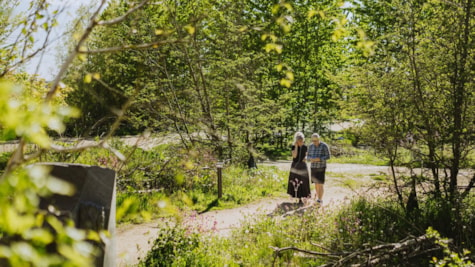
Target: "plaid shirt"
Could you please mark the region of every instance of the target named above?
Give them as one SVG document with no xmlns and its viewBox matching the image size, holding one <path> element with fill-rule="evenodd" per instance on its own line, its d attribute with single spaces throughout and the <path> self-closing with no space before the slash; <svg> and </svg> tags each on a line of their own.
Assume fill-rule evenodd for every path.
<svg viewBox="0 0 475 267">
<path fill-rule="evenodd" d="M 311 168 L 322 168 L 326 167 L 326 160 L 330 159 L 330 152 L 329 148 L 327 144 L 321 141 L 320 140 L 320 144 L 316 147 L 313 143 L 309 145 L 308 150 L 307 158 L 310 162 L 312 160 L 310 159 L 320 158 L 321 162 L 312 162 L 311 164 Z"/>
</svg>

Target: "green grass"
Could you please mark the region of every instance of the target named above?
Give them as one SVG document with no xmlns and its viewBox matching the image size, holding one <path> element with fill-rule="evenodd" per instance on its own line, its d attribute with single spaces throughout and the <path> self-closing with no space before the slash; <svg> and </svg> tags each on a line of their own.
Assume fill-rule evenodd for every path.
<svg viewBox="0 0 475 267">
<path fill-rule="evenodd" d="M 310 257 L 306 254 L 289 251 L 276 255 L 273 248 L 295 247 L 301 249 L 324 253 L 332 252 L 337 253 L 355 251 L 385 243 L 398 242 L 409 236 L 418 236 L 424 234 L 433 224 L 433 219 L 441 215 L 444 219 L 448 215 L 429 207 L 435 204 L 429 198 L 421 203 L 421 208 L 426 211 L 419 214 L 414 218 L 409 218 L 392 197 L 378 198 L 357 198 L 346 204 L 328 209 L 309 208 L 304 214 L 284 217 L 277 216 L 257 215 L 247 218 L 242 227 L 233 231 L 230 237 L 210 236 L 191 231 L 190 226 L 178 224 L 171 229 L 165 228 L 163 232 L 171 234 L 159 236 L 144 262 L 140 266 L 147 266 L 147 263 L 164 264 L 175 266 L 317 266 L 331 263 L 331 257 Z M 467 259 L 463 259 L 462 249 L 458 249 L 453 245 L 445 251 L 434 251 L 427 255 L 414 259 L 410 262 L 404 261 L 398 253 L 391 255 L 384 264 L 390 266 L 429 266 L 436 256 L 436 262 L 454 263 L 446 266 L 471 266 Z M 463 243 L 458 243 L 461 247 L 473 250 L 475 237 L 473 231 L 465 231 Z M 463 212 L 462 222 L 464 229 L 473 229 L 475 220 Z M 466 210 L 475 210 L 475 197 L 466 202 Z M 345 263 L 347 265 L 366 262 L 367 258 L 361 257 Z M 440 236 L 434 239 L 441 240 Z M 168 262 L 160 262 L 166 259 Z"/>
<path fill-rule="evenodd" d="M 356 153 L 351 155 L 345 155 L 333 157 L 331 159 L 329 162 L 333 163 L 350 164 L 363 164 L 368 165 L 383 166 L 387 166 L 388 164 L 388 160 L 377 156 L 372 153 L 371 151 L 365 150 L 360 150 Z"/>
<path fill-rule="evenodd" d="M 231 166 L 223 168 L 223 196 L 218 200 L 216 180 L 211 180 L 212 185 L 206 191 L 201 188 L 187 189 L 169 193 L 161 192 L 144 193 L 124 192 L 119 192 L 117 197 L 118 215 L 118 223 L 139 223 L 154 218 L 165 216 L 172 216 L 177 215 L 178 210 L 192 210 L 200 213 L 212 210 L 226 209 L 250 203 L 257 200 L 264 198 L 284 195 L 286 191 L 286 182 L 287 172 L 283 172 L 272 166 L 260 166 L 259 169 L 244 169 L 240 167 Z"/>
<path fill-rule="evenodd" d="M 383 182 L 387 182 L 389 181 L 389 177 L 388 175 L 383 173 L 378 173 L 380 174 L 370 174 L 370 178 L 375 181 Z"/>
<path fill-rule="evenodd" d="M 187 204 L 179 207 L 191 209 L 199 212 L 206 211 L 213 209 L 219 209 L 232 208 L 241 205 L 250 203 L 259 199 L 268 197 L 279 196 L 285 193 L 287 172 L 281 171 L 275 167 L 269 166 L 261 166 L 257 169 L 245 169 L 241 167 L 233 166 L 223 167 L 222 176 L 223 184 L 222 186 L 223 194 L 221 199 L 217 200 L 217 181 L 212 181 L 213 185 L 210 191 L 206 192 L 198 190 L 193 190 L 183 193 L 192 201 Z M 187 203 L 182 201 L 177 203 L 180 205 Z"/>
</svg>

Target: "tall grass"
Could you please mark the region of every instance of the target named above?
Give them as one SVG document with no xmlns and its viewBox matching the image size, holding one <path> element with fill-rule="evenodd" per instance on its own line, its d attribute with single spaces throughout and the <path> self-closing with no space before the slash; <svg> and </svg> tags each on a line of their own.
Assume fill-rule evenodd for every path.
<svg viewBox="0 0 475 267">
<path fill-rule="evenodd" d="M 475 226 L 472 212 L 475 208 L 475 197 L 471 196 L 464 207 L 470 211 L 461 213 L 463 220 L 462 229 L 467 229 L 465 242 L 459 243 L 449 243 L 432 229 L 439 230 L 435 227 L 431 227 L 434 215 L 426 206 L 435 204 L 429 199 L 420 207 L 430 211 L 410 217 L 390 198 L 377 198 L 373 199 L 361 198 L 354 199 L 339 207 L 327 208 L 308 208 L 304 213 L 291 216 L 280 216 L 278 212 L 270 215 L 255 215 L 248 218 L 241 228 L 234 230 L 230 237 L 220 237 L 200 234 L 197 242 L 191 242 L 185 250 L 187 256 L 191 250 L 193 257 L 180 258 L 179 262 L 162 263 L 168 266 L 317 266 L 334 262 L 335 258 L 320 256 L 313 256 L 291 250 L 276 254 L 274 248 L 296 247 L 300 249 L 323 253 L 346 253 L 386 243 L 398 242 L 409 236 L 418 236 L 429 232 L 434 244 L 440 244 L 440 250 L 435 250 L 409 261 L 404 259 L 404 255 L 396 254 L 389 255 L 385 261 L 388 266 L 472 266 L 473 256 L 469 251 L 475 250 L 473 230 Z M 165 243 L 166 237 L 160 236 L 156 241 L 153 250 L 149 252 L 146 262 L 152 258 L 158 261 L 157 255 L 161 255 L 166 248 Z M 365 257 L 359 259 L 355 257 L 351 263 L 364 263 Z M 178 226 L 179 231 L 187 232 L 182 226 Z"/>
<path fill-rule="evenodd" d="M 229 208 L 249 203 L 262 198 L 276 196 L 282 196 L 286 191 L 286 177 L 287 173 L 280 171 L 274 167 L 259 167 L 259 169 L 246 169 L 239 167 L 231 166 L 223 169 L 223 196 L 218 200 L 217 181 L 206 178 L 201 178 L 196 176 L 189 179 L 206 179 L 210 185 L 206 187 L 185 187 L 181 190 L 172 192 L 167 192 L 163 191 L 146 193 L 133 191 L 127 192 L 119 192 L 117 198 L 117 204 L 119 210 L 124 209 L 118 217 L 118 223 L 129 222 L 137 223 L 147 219 L 157 217 L 175 215 L 178 208 L 182 210 L 190 210 L 201 212 L 218 209 Z"/>
</svg>

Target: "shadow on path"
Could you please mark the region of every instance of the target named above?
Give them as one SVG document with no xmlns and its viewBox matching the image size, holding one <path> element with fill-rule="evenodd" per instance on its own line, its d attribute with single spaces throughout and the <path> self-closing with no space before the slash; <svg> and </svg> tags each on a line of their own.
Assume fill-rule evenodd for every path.
<svg viewBox="0 0 475 267">
<path fill-rule="evenodd" d="M 217 197 L 216 199 L 209 203 L 206 208 L 202 211 L 198 212 L 198 214 L 203 214 L 210 211 L 213 207 L 217 207 L 219 204 L 219 200 Z"/>
<path fill-rule="evenodd" d="M 288 202 L 282 202 L 277 206 L 275 210 L 270 213 L 267 215 L 273 217 L 278 216 L 282 216 L 284 217 L 292 215 L 301 215 L 310 210 L 320 207 L 321 206 L 313 203 L 310 203 L 306 205 L 302 203 Z"/>
</svg>

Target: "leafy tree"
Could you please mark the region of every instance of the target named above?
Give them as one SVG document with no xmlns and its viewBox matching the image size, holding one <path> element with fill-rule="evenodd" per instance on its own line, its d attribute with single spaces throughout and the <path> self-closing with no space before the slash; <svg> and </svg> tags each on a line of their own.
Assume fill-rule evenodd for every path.
<svg viewBox="0 0 475 267">
<path fill-rule="evenodd" d="M 320 132 L 325 129 L 324 125 L 331 123 L 335 118 L 339 109 L 338 102 L 340 95 L 338 86 L 331 80 L 329 76 L 338 72 L 344 62 L 343 41 L 339 41 L 343 33 L 339 27 L 344 26 L 346 19 L 341 4 L 335 1 L 326 1 L 317 3 L 305 2 L 294 2 L 294 22 L 292 26 L 291 34 L 284 36 L 284 45 L 283 62 L 288 62 L 289 67 L 292 71 L 295 81 L 290 89 L 294 92 L 295 101 L 290 114 L 287 115 L 292 125 L 301 125 L 303 131 L 311 121 L 311 130 Z"/>
<path fill-rule="evenodd" d="M 28 8 L 25 12 L 19 12 L 14 9 L 19 5 L 19 1 L 16 0 L 12 1 L 0 1 L 1 6 L 0 11 L 0 24 L 1 28 L 0 33 L 0 42 L 2 45 L 0 49 L 0 78 L 15 70 L 24 66 L 27 62 L 31 61 L 33 57 L 41 55 L 52 43 L 52 31 L 57 23 L 57 18 L 61 12 L 57 9 L 53 9 L 47 1 L 30 1 Z M 36 37 L 41 34 L 45 36 L 43 39 Z"/>
<path fill-rule="evenodd" d="M 398 193 L 400 203 L 409 213 L 418 207 L 418 200 L 416 186 L 428 182 L 432 183 L 431 191 L 436 200 L 448 209 L 460 207 L 460 203 L 468 193 L 475 181 L 472 177 L 468 188 L 461 193 L 458 188 L 459 180 L 459 170 L 474 165 L 469 152 L 473 149 L 473 93 L 474 89 L 473 76 L 473 38 L 474 34 L 473 3 L 469 0 L 456 2 L 420 1 L 362 2 L 357 11 L 355 16 L 358 21 L 367 22 L 366 27 L 378 45 L 374 56 L 367 63 L 359 62 L 352 70 L 352 76 L 345 88 L 353 87 L 350 99 L 354 100 L 353 107 L 365 124 L 367 140 L 376 145 L 377 149 L 390 159 L 392 165 L 403 164 L 411 168 L 422 165 L 430 170 L 430 175 L 419 177 L 413 171 L 409 178 L 403 182 L 409 184 L 409 192 L 400 192 L 400 180 L 393 174 L 393 181 Z M 457 233 L 459 218 L 446 216 L 447 232 L 453 234 Z M 404 151 L 409 151 L 411 156 L 407 158 Z"/>
<path fill-rule="evenodd" d="M 63 153 L 85 150 L 89 146 L 75 147 L 64 147 L 54 143 L 51 137 L 51 131 L 61 134 L 65 129 L 64 121 L 78 115 L 77 110 L 64 105 L 65 95 L 68 91 L 66 86 L 62 86 L 61 80 L 64 73 L 71 63 L 78 55 L 86 53 L 80 49 L 96 25 L 112 25 L 144 5 L 144 1 L 135 8 L 126 10 L 113 20 L 109 21 L 98 20 L 98 15 L 104 6 L 105 0 L 92 13 L 85 28 L 62 65 L 55 80 L 47 85 L 44 80 L 15 71 L 36 54 L 45 49 L 49 42 L 45 41 L 39 49 L 35 48 L 34 33 L 41 27 L 49 33 L 51 28 L 55 23 L 56 11 L 51 11 L 46 1 L 31 1 L 27 15 L 12 19 L 11 9 L 17 2 L 7 2 L 3 1 L 0 22 L 9 26 L 2 29 L 0 35 L 0 58 L 2 65 L 0 72 L 0 111 L 0 128 L 9 137 L 15 134 L 19 139 L 18 145 L 0 176 L 0 237 L 0 266 L 92 266 L 96 252 L 90 241 L 102 242 L 98 232 L 78 230 L 70 220 L 60 220 L 55 214 L 55 210 L 45 211 L 38 208 L 40 197 L 46 197 L 53 193 L 68 195 L 73 193 L 74 189 L 70 185 L 50 176 L 48 169 L 37 165 L 28 165 L 47 151 Z M 26 154 L 27 144 L 34 144 L 38 148 Z M 9 43 L 9 36 L 14 33 L 19 34 L 14 43 Z M 105 140 L 93 145 L 102 146 Z M 113 127 L 107 136 L 112 135 Z"/>
<path fill-rule="evenodd" d="M 342 15 L 342 9 L 334 2 L 323 3 L 318 6 L 296 2 L 296 10 L 290 2 L 274 3 L 270 1 L 201 1 L 166 1 L 159 5 L 149 5 L 114 27 L 108 27 L 93 33 L 93 37 L 88 44 L 88 49 L 101 51 L 118 44 L 132 47 L 138 43 L 154 44 L 138 51 L 132 50 L 106 54 L 90 54 L 86 62 L 76 64 L 78 69 L 67 76 L 77 89 L 70 95 L 69 103 L 80 106 L 89 115 L 76 123 L 75 128 L 95 128 L 91 133 L 99 135 L 102 131 L 97 125 L 118 116 L 113 112 L 126 103 L 130 103 L 131 107 L 124 119 L 121 133 L 136 133 L 145 130 L 178 132 L 184 145 L 191 146 L 204 142 L 215 147 L 218 158 L 245 160 L 243 151 L 247 150 L 252 153 L 256 144 L 270 141 L 277 132 L 287 134 L 287 129 L 292 129 L 301 122 L 304 130 L 312 120 L 314 130 L 319 130 L 323 124 L 335 117 L 338 106 L 335 100 L 339 98 L 337 87 L 328 77 L 328 73 L 335 73 L 343 61 L 339 55 L 340 44 L 330 41 L 336 25 Z M 124 0 L 110 4 L 103 16 L 112 16 L 128 5 Z M 97 73 L 94 82 L 84 81 L 82 76 Z M 285 35 L 292 28 L 293 35 Z"/>
</svg>

